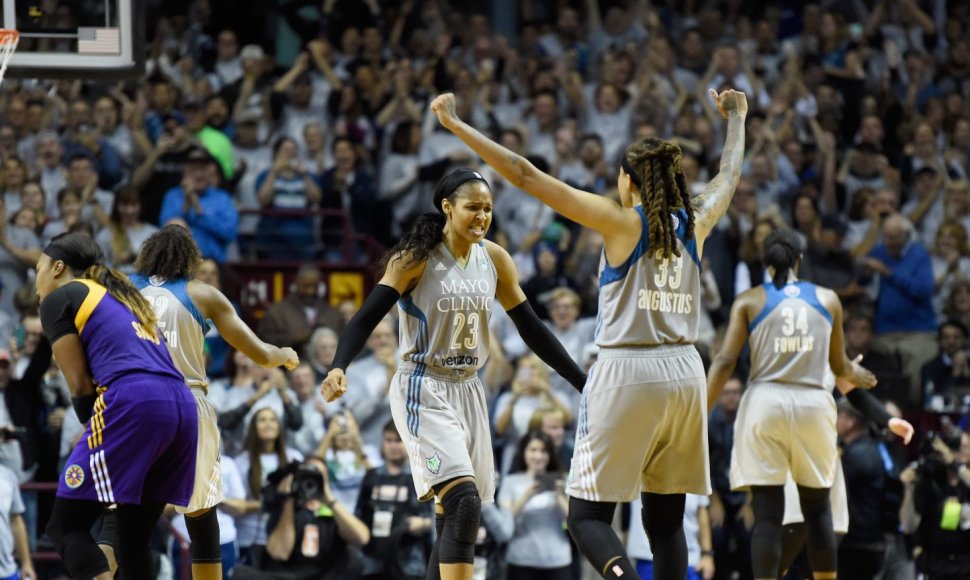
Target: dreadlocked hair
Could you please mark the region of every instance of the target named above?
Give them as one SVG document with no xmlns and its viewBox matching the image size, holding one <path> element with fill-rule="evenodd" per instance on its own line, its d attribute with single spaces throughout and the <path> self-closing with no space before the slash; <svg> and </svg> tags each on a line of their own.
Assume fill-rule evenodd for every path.
<svg viewBox="0 0 970 580">
<path fill-rule="evenodd" d="M 780 289 L 787 283 L 790 271 L 796 266 L 802 255 L 802 246 L 800 238 L 792 230 L 780 229 L 771 233 L 764 242 L 763 259 L 765 266 L 773 268 L 772 282 L 776 289 Z"/>
<path fill-rule="evenodd" d="M 127 307 L 137 318 L 143 332 L 154 342 L 160 341 L 157 329 L 157 320 L 154 310 L 146 299 L 132 284 L 126 275 L 106 265 L 103 252 L 90 236 L 74 233 L 65 233 L 54 237 L 44 252 L 65 264 L 75 278 L 91 279 L 104 287 L 109 294 Z"/>
<path fill-rule="evenodd" d="M 687 213 L 686 235 L 688 239 L 693 237 L 695 218 L 685 177 L 681 166 L 682 150 L 676 143 L 651 137 L 641 140 L 628 146 L 624 154 L 626 163 L 636 172 L 641 185 L 639 189 L 641 204 L 647 217 L 650 247 L 655 249 L 657 259 L 679 257 L 680 253 L 676 243 L 677 238 L 673 214 L 682 209 Z"/>
</svg>

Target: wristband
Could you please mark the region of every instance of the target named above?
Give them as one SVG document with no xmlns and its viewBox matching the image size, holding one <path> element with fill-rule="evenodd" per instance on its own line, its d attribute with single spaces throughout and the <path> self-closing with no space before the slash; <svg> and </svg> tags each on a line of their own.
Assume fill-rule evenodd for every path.
<svg viewBox="0 0 970 580">
<path fill-rule="evenodd" d="M 76 396 L 72 397 L 72 405 L 80 422 L 83 424 L 87 423 L 90 419 L 93 413 L 93 407 L 99 395 L 95 393 L 88 395 Z"/>
</svg>

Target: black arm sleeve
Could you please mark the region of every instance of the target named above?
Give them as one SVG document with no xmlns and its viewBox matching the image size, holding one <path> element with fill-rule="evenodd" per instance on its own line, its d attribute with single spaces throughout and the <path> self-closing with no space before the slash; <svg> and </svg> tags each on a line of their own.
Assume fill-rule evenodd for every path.
<svg viewBox="0 0 970 580">
<path fill-rule="evenodd" d="M 853 406 L 865 415 L 867 419 L 874 422 L 881 428 L 887 428 L 889 420 L 893 418 L 879 400 L 866 389 L 862 388 L 855 388 L 845 396 Z"/>
<path fill-rule="evenodd" d="M 367 298 L 362 306 L 345 328 L 341 335 L 331 368 L 345 370 L 351 361 L 359 354 L 373 330 L 400 297 L 399 293 L 393 288 L 379 283 Z"/>
<path fill-rule="evenodd" d="M 89 290 L 86 285 L 79 283 L 69 283 L 50 293 L 40 304 L 40 316 L 44 332 L 52 345 L 60 337 L 68 334 L 78 334 L 78 330 L 75 324 L 75 317 Z"/>
<path fill-rule="evenodd" d="M 524 301 L 507 312 L 527 346 L 547 364 L 551 367 L 581 393 L 586 381 L 586 375 L 571 358 L 557 338 L 552 334 L 551 330 L 540 321 L 528 301 Z"/>
</svg>

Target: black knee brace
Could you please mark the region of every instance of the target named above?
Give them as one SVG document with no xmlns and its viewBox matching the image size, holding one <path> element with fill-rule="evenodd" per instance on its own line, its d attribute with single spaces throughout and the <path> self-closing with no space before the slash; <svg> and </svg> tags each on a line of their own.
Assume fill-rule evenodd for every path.
<svg viewBox="0 0 970 580">
<path fill-rule="evenodd" d="M 474 548 L 477 538 L 481 515 L 481 500 L 477 488 L 472 481 L 463 481 L 452 488 L 445 494 L 441 501 L 444 512 L 444 522 L 440 538 L 439 562 L 443 564 L 474 564 Z"/>
<path fill-rule="evenodd" d="M 101 506 L 92 502 L 63 502 L 59 499 L 55 504 L 45 531 L 60 555 L 72 578 L 92 578 L 109 571 L 108 563 L 103 553 L 98 547 L 90 533 L 91 524 L 98 516 Z M 88 506 L 83 504 L 93 504 Z"/>
<path fill-rule="evenodd" d="M 185 516 L 186 525 L 191 543 L 192 563 L 221 563 L 220 531 L 215 507 L 211 508 L 205 514 L 195 517 Z"/>
</svg>

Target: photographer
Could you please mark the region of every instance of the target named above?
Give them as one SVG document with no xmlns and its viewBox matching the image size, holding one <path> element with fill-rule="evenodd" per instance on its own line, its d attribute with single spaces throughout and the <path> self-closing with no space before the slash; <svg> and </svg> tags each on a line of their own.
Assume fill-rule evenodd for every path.
<svg viewBox="0 0 970 580">
<path fill-rule="evenodd" d="M 929 434 L 922 450 L 919 462 L 907 468 L 900 476 L 905 486 L 900 518 L 905 532 L 916 532 L 916 539 L 920 549 L 918 564 L 928 580 L 956 580 L 970 577 L 970 515 L 970 468 L 966 465 L 970 459 L 970 435 L 951 428 L 946 434 Z"/>
<path fill-rule="evenodd" d="M 355 513 L 371 531 L 371 539 L 364 548 L 364 563 L 363 578 L 369 580 L 404 580 L 425 578 L 427 563 L 432 545 L 431 529 L 432 523 L 430 506 L 419 502 L 410 473 L 410 468 L 405 446 L 392 420 L 388 421 L 383 428 L 381 450 L 384 465 L 367 471 L 360 489 Z"/>
<path fill-rule="evenodd" d="M 233 577 L 238 580 L 255 579 L 294 580 L 334 580 L 357 577 L 360 561 L 353 547 L 363 547 L 371 538 L 367 526 L 351 512 L 349 508 L 335 500 L 330 490 L 326 467 L 320 458 L 311 457 L 302 464 L 294 462 L 270 475 L 269 484 L 263 491 L 265 507 L 269 513 L 268 538 L 265 556 L 259 570 L 248 567 L 238 567 Z"/>
</svg>

